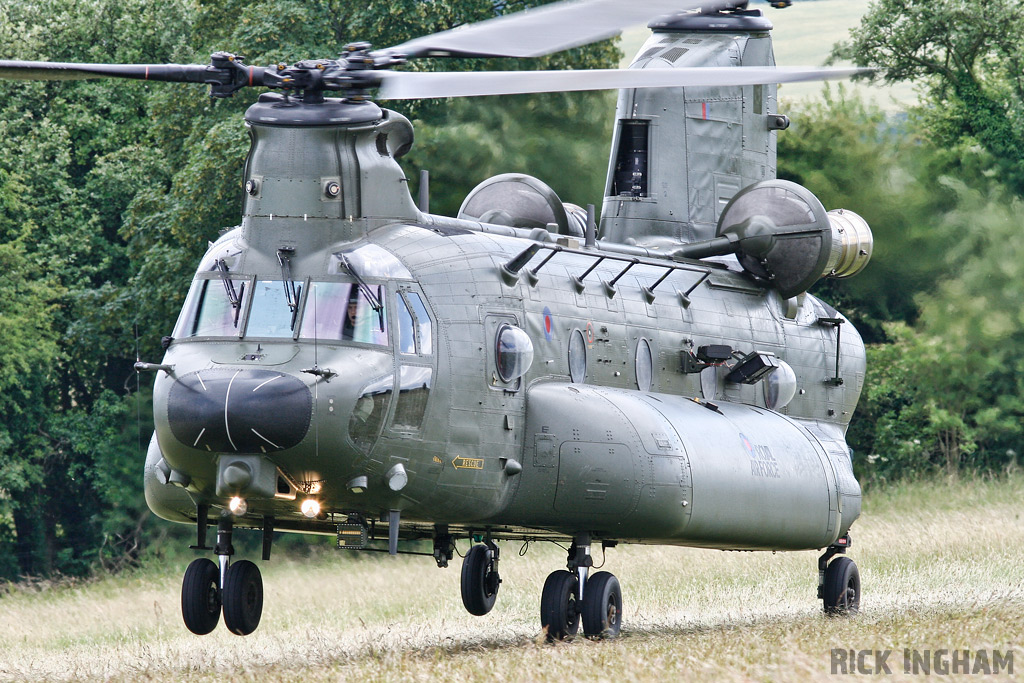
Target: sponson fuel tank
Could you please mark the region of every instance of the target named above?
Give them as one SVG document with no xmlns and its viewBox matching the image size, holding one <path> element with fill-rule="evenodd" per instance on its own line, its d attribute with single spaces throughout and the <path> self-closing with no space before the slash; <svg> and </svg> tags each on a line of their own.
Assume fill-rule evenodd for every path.
<svg viewBox="0 0 1024 683">
<path fill-rule="evenodd" d="M 783 415 L 757 407 L 731 403 L 716 405 L 676 396 L 568 383 L 542 383 L 531 388 L 528 395 L 524 470 L 507 514 L 516 520 L 546 526 L 553 519 L 563 520 L 568 528 L 584 523 L 594 527 L 595 537 L 634 538 L 649 542 L 738 549 L 791 549 L 828 546 L 848 530 L 860 511 L 860 489 L 851 473 L 835 471 L 850 464 L 830 456 L 822 442 L 803 425 Z"/>
</svg>

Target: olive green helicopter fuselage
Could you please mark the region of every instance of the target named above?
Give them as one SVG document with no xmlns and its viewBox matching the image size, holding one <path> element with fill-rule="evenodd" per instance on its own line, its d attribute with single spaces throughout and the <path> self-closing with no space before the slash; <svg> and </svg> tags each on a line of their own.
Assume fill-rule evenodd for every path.
<svg viewBox="0 0 1024 683">
<path fill-rule="evenodd" d="M 186 624 L 199 634 L 215 627 L 224 590 L 224 618 L 235 633 L 250 633 L 259 621 L 263 588 L 253 564 L 229 573 L 232 527 L 263 528 L 265 560 L 275 531 L 328 534 L 343 548 L 403 550 L 407 540 L 431 541 L 440 567 L 452 559 L 456 538 L 476 540 L 463 568 L 463 600 L 473 614 L 489 612 L 498 588 L 498 540 L 561 540 L 569 544 L 568 571 L 554 572 L 544 590 L 542 620 L 552 638 L 573 634 L 582 614 L 586 633 L 618 632 L 622 605 L 617 580 L 605 571 L 588 578 L 591 544 L 652 543 L 743 550 L 828 549 L 819 561 L 819 593 L 827 609 L 856 611 L 860 577 L 844 553 L 862 501 L 845 436 L 864 381 L 865 351 L 858 333 L 841 314 L 806 291 L 820 277 L 854 275 L 871 257 L 870 230 L 853 212 L 827 212 L 807 189 L 775 179 L 775 132 L 789 125 L 775 110 L 775 85 L 621 91 L 600 228 L 580 208 L 562 203 L 542 181 L 515 173 L 490 179 L 469 194 L 457 218 L 434 215 L 413 201 L 399 159 L 413 143 L 408 120 L 361 98 L 306 101 L 268 93 L 245 114 L 252 144 L 245 168 L 243 220 L 212 244 L 201 263 L 160 365 L 139 364 L 154 371 L 155 430 L 144 470 L 149 507 L 165 519 L 198 525 L 197 546 L 206 550 L 207 525 L 217 524 L 220 578 L 207 559 L 186 574 L 182 603 Z M 768 25 L 756 12 L 738 12 L 709 25 L 702 14 L 658 24 L 633 69 L 773 64 Z M 259 607 L 241 606 L 242 596 L 259 594 Z"/>
</svg>

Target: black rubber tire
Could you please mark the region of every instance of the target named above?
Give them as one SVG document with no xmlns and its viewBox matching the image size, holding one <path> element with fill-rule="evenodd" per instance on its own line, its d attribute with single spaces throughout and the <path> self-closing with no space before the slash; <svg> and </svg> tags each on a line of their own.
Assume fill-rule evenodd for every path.
<svg viewBox="0 0 1024 683">
<path fill-rule="evenodd" d="M 855 614 L 859 611 L 861 591 L 861 585 L 859 571 L 855 563 L 847 557 L 841 556 L 833 560 L 827 567 L 825 571 L 823 598 L 824 611 L 827 615 L 840 616 Z"/>
<path fill-rule="evenodd" d="M 494 607 L 500 582 L 498 574 L 492 570 L 492 550 L 485 544 L 476 544 L 470 549 L 463 561 L 461 577 L 461 593 L 464 605 L 471 614 L 478 616 L 486 615 Z"/>
<path fill-rule="evenodd" d="M 225 625 L 235 635 L 248 635 L 256 629 L 260 622 L 263 603 L 263 586 L 260 571 L 254 563 L 244 560 L 231 564 L 226 573 L 222 598 Z"/>
<path fill-rule="evenodd" d="M 598 638 L 608 638 L 615 637 L 620 633 L 622 616 L 622 600 L 620 584 L 615 576 L 608 572 L 598 572 L 590 577 L 585 585 L 581 615 L 584 634 L 589 637 Z"/>
<path fill-rule="evenodd" d="M 542 592 L 541 607 L 541 622 L 549 641 L 558 641 L 573 638 L 579 630 L 580 612 L 577 597 L 577 575 L 566 570 L 551 572 L 547 578 Z"/>
<path fill-rule="evenodd" d="M 219 586 L 219 567 L 208 558 L 199 558 L 189 564 L 183 578 L 181 598 L 182 615 L 186 626 L 194 634 L 205 635 L 213 631 L 219 622 L 221 613 L 221 600 Z"/>
</svg>

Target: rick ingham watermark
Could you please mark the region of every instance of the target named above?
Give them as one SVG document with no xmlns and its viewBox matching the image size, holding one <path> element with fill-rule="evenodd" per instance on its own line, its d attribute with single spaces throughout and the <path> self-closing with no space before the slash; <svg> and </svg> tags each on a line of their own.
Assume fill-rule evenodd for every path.
<svg viewBox="0 0 1024 683">
<path fill-rule="evenodd" d="M 833 648 L 830 654 L 830 674 L 859 674 L 874 675 L 897 674 L 930 675 L 1014 675 L 1015 649 L 956 649 L 940 648 L 918 649 L 851 649 Z"/>
</svg>

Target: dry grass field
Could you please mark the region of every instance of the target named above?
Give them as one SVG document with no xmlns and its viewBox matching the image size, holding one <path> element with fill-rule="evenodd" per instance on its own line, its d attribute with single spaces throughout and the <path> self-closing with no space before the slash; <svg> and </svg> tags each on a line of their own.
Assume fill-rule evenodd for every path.
<svg viewBox="0 0 1024 683">
<path fill-rule="evenodd" d="M 12 588 L 0 596 L 0 680 L 108 680 L 377 681 L 488 680 L 541 681 L 758 680 L 799 681 L 829 678 L 831 649 L 1014 649 L 1018 676 L 1024 666 L 1024 475 L 998 481 L 934 482 L 909 485 L 870 495 L 854 531 L 855 545 L 850 554 L 861 567 L 864 593 L 861 615 L 850 619 L 825 618 L 815 597 L 815 553 L 734 553 L 676 548 L 623 546 L 609 551 L 606 568 L 620 577 L 624 592 L 624 630 L 619 640 L 598 642 L 581 639 L 553 646 L 540 639 L 539 593 L 547 573 L 562 566 L 563 552 L 552 546 L 534 546 L 521 558 L 518 543 L 504 543 L 501 568 L 504 582 L 495 611 L 483 618 L 467 615 L 459 597 L 459 564 L 440 571 L 425 557 L 356 556 L 328 550 L 302 562 L 278 557 L 263 566 L 267 593 L 263 621 L 255 634 L 241 639 L 221 627 L 208 637 L 192 636 L 182 625 L 177 598 L 183 566 L 151 566 L 130 575 L 43 589 Z M 894 676 L 902 678 L 902 654 Z"/>
</svg>

